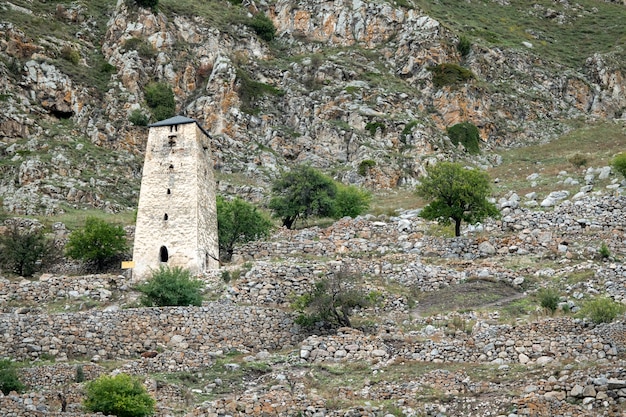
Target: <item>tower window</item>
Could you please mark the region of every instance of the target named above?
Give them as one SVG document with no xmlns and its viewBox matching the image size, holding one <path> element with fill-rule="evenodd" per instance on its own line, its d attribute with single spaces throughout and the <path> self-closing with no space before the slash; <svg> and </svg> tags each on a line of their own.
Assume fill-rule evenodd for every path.
<svg viewBox="0 0 626 417">
<path fill-rule="evenodd" d="M 166 194 L 167 192 L 167 195 L 170 195 L 171 193 L 171 191 L 168 187 Z"/>
<path fill-rule="evenodd" d="M 168 215 L 169 214 L 165 213 L 163 219 L 165 221 L 169 220 L 168 219 Z"/>
<path fill-rule="evenodd" d="M 168 144 L 170 147 L 174 147 L 176 144 L 176 135 L 170 135 L 168 138 Z"/>
<path fill-rule="evenodd" d="M 174 169 L 174 165 L 172 164 L 170 164 L 169 167 L 170 170 L 173 170 Z"/>
<path fill-rule="evenodd" d="M 162 262 L 167 262 L 169 258 L 168 250 L 165 246 L 161 246 L 160 250 L 159 251 L 159 261 Z"/>
</svg>

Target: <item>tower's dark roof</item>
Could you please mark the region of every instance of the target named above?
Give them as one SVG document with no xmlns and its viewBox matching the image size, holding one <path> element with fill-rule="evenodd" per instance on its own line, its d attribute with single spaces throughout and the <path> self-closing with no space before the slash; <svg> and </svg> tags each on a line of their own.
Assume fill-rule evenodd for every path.
<svg viewBox="0 0 626 417">
<path fill-rule="evenodd" d="M 204 130 L 204 128 L 194 119 L 179 115 L 163 120 L 157 122 L 152 124 L 149 124 L 148 127 L 159 127 L 176 125 L 185 124 L 196 123 L 200 129 L 207 137 L 211 138 L 208 132 Z"/>
</svg>

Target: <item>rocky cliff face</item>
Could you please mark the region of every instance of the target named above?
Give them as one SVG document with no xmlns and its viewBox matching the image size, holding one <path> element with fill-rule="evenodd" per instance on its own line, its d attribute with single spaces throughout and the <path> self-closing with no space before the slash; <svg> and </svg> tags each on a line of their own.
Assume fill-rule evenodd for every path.
<svg viewBox="0 0 626 417">
<path fill-rule="evenodd" d="M 592 55 L 582 68 L 568 68 L 539 58 L 530 47 L 498 48 L 474 44 L 469 55 L 462 56 L 456 48 L 459 38 L 442 23 L 416 8 L 399 7 L 391 3 L 354 0 L 245 2 L 245 8 L 225 2 L 219 6 L 243 17 L 225 25 L 199 14 L 194 16 L 174 12 L 163 3 L 163 11 L 158 14 L 121 0 L 96 14 L 89 7 L 59 3 L 53 12 L 20 2 L 0 4 L 3 15 L 0 21 L 0 94 L 3 111 L 0 115 L 1 193 L 5 208 L 18 213 L 61 212 L 65 203 L 106 206 L 117 211 L 134 205 L 147 132 L 127 121 L 134 110 L 149 114 L 143 90 L 149 81 L 161 81 L 173 86 L 178 113 L 197 119 L 213 136 L 215 162 L 223 192 L 247 192 L 252 199 L 263 200 L 263 188 L 282 167 L 305 161 L 333 173 L 341 181 L 379 188 L 413 184 L 430 158 L 459 152 L 446 137 L 446 127 L 468 120 L 478 126 L 486 149 L 549 140 L 567 130 L 569 118 L 621 118 L 626 107 L 626 80 L 612 54 Z M 459 85 L 435 86 L 431 66 L 457 62 L 472 71 L 475 77 Z M 54 34 L 31 37 L 19 17 L 57 20 L 75 34 L 71 41 Z M 246 14 L 258 11 L 265 13 L 276 27 L 277 39 L 268 44 L 244 23 Z M 99 86 L 80 74 L 101 65 Z M 365 177 L 356 173 L 363 159 L 377 162 Z M 478 158 L 483 165 L 494 162 L 488 151 Z M 243 179 L 247 187 L 235 186 L 232 173 Z M 496 1 L 493 7 L 508 7 Z"/>
</svg>

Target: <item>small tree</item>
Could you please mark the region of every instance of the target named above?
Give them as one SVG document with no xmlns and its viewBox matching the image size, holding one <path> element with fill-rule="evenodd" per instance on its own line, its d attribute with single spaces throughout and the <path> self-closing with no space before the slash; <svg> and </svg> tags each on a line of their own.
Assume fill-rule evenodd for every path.
<svg viewBox="0 0 626 417">
<path fill-rule="evenodd" d="M 176 106 L 173 90 L 168 84 L 156 82 L 152 82 L 147 85 L 145 89 L 145 96 L 146 102 L 152 113 L 153 120 L 157 121 L 166 119 L 175 116 Z"/>
<path fill-rule="evenodd" d="M 114 376 L 110 376 L 104 375 L 95 380 L 91 381 L 86 384 L 86 398 L 84 401 L 84 405 L 87 410 L 93 412 L 101 412 L 106 415 L 114 415 L 118 417 L 142 417 L 153 415 L 155 410 L 155 401 L 149 394 L 138 378 L 122 373 Z"/>
<path fill-rule="evenodd" d="M 460 142 L 469 154 L 480 154 L 480 149 L 479 145 L 480 141 L 479 130 L 475 125 L 470 122 L 462 122 L 464 123 L 459 123 L 447 128 L 447 132 L 450 139 L 456 147 Z"/>
<path fill-rule="evenodd" d="M 334 201 L 337 191 L 337 187 L 334 181 L 308 165 L 301 165 L 288 172 L 283 173 L 272 185 L 273 196 L 270 201 L 269 206 L 275 216 L 282 219 L 282 224 L 290 230 L 298 219 L 305 219 L 311 216 L 332 216 L 334 212 Z"/>
<path fill-rule="evenodd" d="M 324 322 L 334 327 L 351 326 L 350 316 L 356 307 L 366 307 L 369 303 L 368 298 L 365 293 L 353 287 L 358 276 L 343 268 L 329 276 L 317 282 L 310 292 L 297 298 L 292 306 L 301 314 L 296 318 L 296 322 L 304 327 L 312 327 L 318 322 Z"/>
<path fill-rule="evenodd" d="M 613 169 L 619 173 L 626 179 L 626 151 L 615 156 L 611 162 L 611 165 Z"/>
<path fill-rule="evenodd" d="M 251 204 L 239 198 L 229 201 L 218 195 L 217 202 L 217 215 L 220 258 L 226 262 L 231 261 L 235 245 L 248 242 L 268 236 L 271 230 L 273 225 L 271 221 Z"/>
<path fill-rule="evenodd" d="M 247 25 L 252 28 L 259 37 L 268 42 L 274 39 L 276 33 L 276 29 L 271 19 L 269 19 L 264 13 L 260 12 L 252 17 L 248 22 Z"/>
<path fill-rule="evenodd" d="M 201 290 L 204 285 L 202 281 L 192 278 L 190 271 L 179 267 L 172 268 L 160 266 L 159 270 L 153 272 L 151 278 L 146 282 L 137 286 L 137 290 L 143 293 L 142 304 L 149 307 L 154 306 L 160 307 L 167 306 L 201 306 L 202 302 L 202 297 Z"/>
<path fill-rule="evenodd" d="M 35 230 L 35 229 L 28 230 L 20 228 L 16 223 L 9 228 L 8 233 L 0 236 L 0 266 L 4 269 L 25 277 L 30 277 L 42 267 L 51 263 L 58 258 L 58 251 L 54 245 L 53 241 L 46 238 L 42 229 Z"/>
<path fill-rule="evenodd" d="M 364 213 L 369 207 L 371 199 L 371 193 L 354 186 L 348 186 L 340 184 L 337 187 L 337 192 L 335 200 L 335 209 L 334 218 L 341 218 L 347 216 L 349 216 L 353 218 Z"/>
<path fill-rule="evenodd" d="M 158 4 L 158 0 L 135 0 L 136 3 L 140 6 L 146 8 L 154 9 L 157 8 Z"/>
<path fill-rule="evenodd" d="M 2 359 L 0 362 L 0 391 L 5 395 L 9 394 L 12 390 L 16 392 L 21 393 L 25 388 L 24 384 L 20 381 L 19 377 L 16 371 L 15 364 L 11 360 L 7 359 Z"/>
<path fill-rule="evenodd" d="M 85 227 L 75 231 L 70 234 L 68 243 L 66 249 L 66 253 L 69 257 L 95 263 L 96 267 L 99 271 L 103 269 L 106 263 L 114 259 L 126 251 L 128 247 L 126 242 L 124 229 L 120 226 L 110 224 L 100 219 L 93 217 L 86 218 Z"/>
<path fill-rule="evenodd" d="M 442 224 L 449 224 L 451 220 L 455 223 L 455 236 L 460 236 L 460 227 L 462 221 L 473 223 L 480 221 L 487 217 L 499 217 L 499 212 L 495 205 L 486 200 L 490 192 L 490 184 L 488 175 L 477 170 L 463 168 L 459 163 L 441 162 L 427 169 L 428 176 L 424 178 L 417 188 L 417 195 L 432 201 L 420 211 L 420 216 L 428 220 L 435 220 Z"/>
</svg>

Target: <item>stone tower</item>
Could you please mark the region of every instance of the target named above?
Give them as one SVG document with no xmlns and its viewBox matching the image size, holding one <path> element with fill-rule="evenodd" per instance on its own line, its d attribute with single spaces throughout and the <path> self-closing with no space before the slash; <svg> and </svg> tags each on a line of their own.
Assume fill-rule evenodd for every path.
<svg viewBox="0 0 626 417">
<path fill-rule="evenodd" d="M 173 267 L 178 266 L 188 269 L 194 274 L 219 267 L 215 184 L 212 167 L 212 160 L 208 134 L 195 120 L 181 116 L 176 116 L 150 125 L 144 163 L 137 215 L 133 255 L 134 267 L 133 279 L 144 279 L 161 265 Z"/>
</svg>

